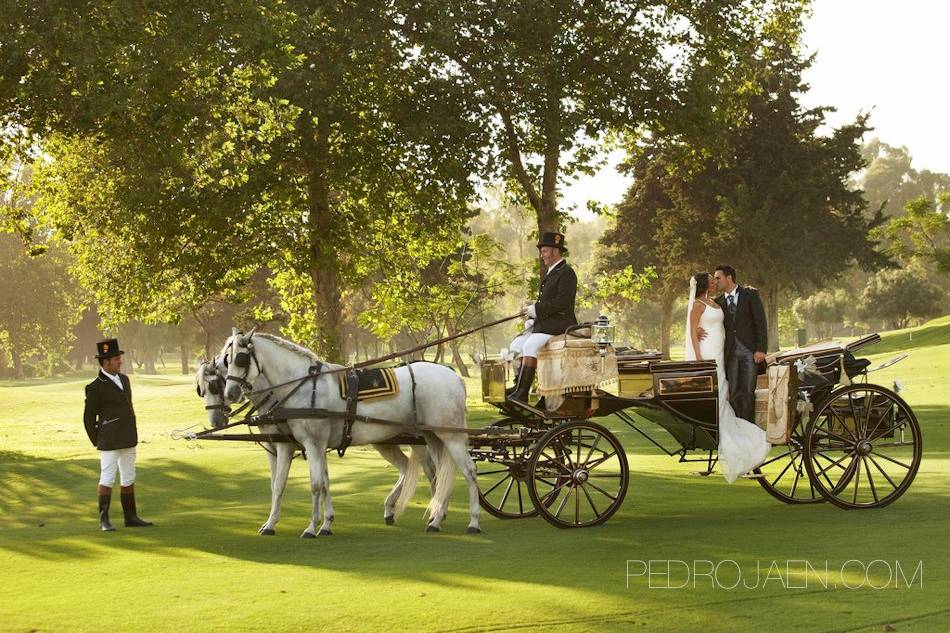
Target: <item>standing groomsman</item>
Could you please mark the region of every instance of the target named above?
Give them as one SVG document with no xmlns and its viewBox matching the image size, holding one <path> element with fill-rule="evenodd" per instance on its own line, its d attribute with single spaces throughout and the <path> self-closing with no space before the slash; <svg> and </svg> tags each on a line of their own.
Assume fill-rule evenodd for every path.
<svg viewBox="0 0 950 633">
<path fill-rule="evenodd" d="M 153 525 L 137 516 L 134 490 L 137 431 L 129 378 L 120 372 L 124 351 L 120 350 L 117 339 L 111 338 L 97 342 L 97 357 L 100 367 L 98 377 L 85 387 L 84 426 L 90 441 L 100 452 L 101 471 L 98 488 L 98 501 L 100 529 L 104 531 L 115 531 L 109 519 L 112 489 L 117 470 L 120 476 L 121 491 L 120 496 L 126 527 L 145 527 Z"/>
</svg>

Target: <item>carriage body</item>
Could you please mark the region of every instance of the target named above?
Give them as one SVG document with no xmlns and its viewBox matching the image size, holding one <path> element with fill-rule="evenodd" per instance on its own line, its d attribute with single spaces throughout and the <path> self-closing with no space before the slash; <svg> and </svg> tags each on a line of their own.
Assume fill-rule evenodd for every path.
<svg viewBox="0 0 950 633">
<path fill-rule="evenodd" d="M 847 344 L 827 343 L 771 355 L 767 361 L 771 371 L 761 375 L 757 390 L 757 424 L 766 430 L 773 448 L 767 460 L 751 474 L 770 495 L 786 503 L 800 504 L 829 501 L 845 509 L 884 507 L 901 496 L 914 479 L 921 457 L 920 428 L 911 409 L 896 392 L 867 382 L 869 361 L 853 357 L 856 351 L 881 339 L 873 334 Z M 483 365 L 483 397 L 507 416 L 502 426 L 523 429 L 518 451 L 505 454 L 502 463 L 511 464 L 513 476 L 500 503 L 484 494 L 483 506 L 498 517 L 509 518 L 539 514 L 560 527 L 579 527 L 603 522 L 600 516 L 570 526 L 555 512 L 564 496 L 548 498 L 538 488 L 530 464 L 532 454 L 547 452 L 545 464 L 558 461 L 558 452 L 569 452 L 551 439 L 559 427 L 584 424 L 588 426 L 568 436 L 578 444 L 577 459 L 585 450 L 602 442 L 619 446 L 616 436 L 603 426 L 590 422 L 590 418 L 614 415 L 666 453 L 682 462 L 703 463 L 702 476 L 713 473 L 718 445 L 719 389 L 715 361 L 667 361 L 656 352 L 629 351 L 617 354 L 619 377 L 614 394 L 599 388 L 583 394 L 571 394 L 556 411 L 517 407 L 504 401 L 504 386 L 508 376 L 501 359 Z M 567 480 L 572 461 L 565 457 L 560 464 L 541 473 L 559 483 Z M 513 497 L 511 486 L 517 486 L 518 500 L 528 496 L 537 503 L 512 510 L 504 507 Z M 656 441 L 649 427 L 661 427 L 675 443 Z M 628 476 L 625 471 L 615 476 L 626 483 Z M 623 499 L 623 490 L 610 499 Z M 522 484 L 531 495 L 521 495 Z"/>
</svg>

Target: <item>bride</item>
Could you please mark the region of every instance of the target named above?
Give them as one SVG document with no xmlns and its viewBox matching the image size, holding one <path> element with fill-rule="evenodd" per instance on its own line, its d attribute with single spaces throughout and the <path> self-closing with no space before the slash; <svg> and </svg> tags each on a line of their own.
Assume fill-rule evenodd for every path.
<svg viewBox="0 0 950 633">
<path fill-rule="evenodd" d="M 729 388 L 724 369 L 725 328 L 723 310 L 709 297 L 709 293 L 715 290 L 715 280 L 708 272 L 694 274 L 690 281 L 690 295 L 687 311 L 685 346 L 686 350 L 686 360 L 716 360 L 719 397 L 719 434 L 718 461 L 722 467 L 726 480 L 731 483 L 740 476 L 747 473 L 764 461 L 771 447 L 767 440 L 765 431 L 748 421 L 737 417 L 729 401 Z M 707 333 L 700 341 L 698 330 L 699 326 Z"/>
</svg>

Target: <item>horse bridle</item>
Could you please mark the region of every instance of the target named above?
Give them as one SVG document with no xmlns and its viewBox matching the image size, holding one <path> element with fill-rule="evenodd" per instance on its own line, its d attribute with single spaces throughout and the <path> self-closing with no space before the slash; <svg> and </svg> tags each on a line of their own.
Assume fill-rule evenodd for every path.
<svg viewBox="0 0 950 633">
<path fill-rule="evenodd" d="M 233 381 L 238 383 L 241 387 L 245 395 L 253 391 L 253 384 L 247 380 L 249 375 L 252 360 L 259 374 L 263 374 L 261 366 L 255 354 L 253 344 L 248 340 L 247 347 L 248 351 L 244 352 L 239 352 L 234 354 L 233 362 L 236 367 L 244 370 L 244 376 L 231 375 L 229 372 L 224 381 Z M 234 352 L 235 340 L 235 336 L 243 336 L 243 334 L 239 333 L 231 337 L 230 352 Z M 224 363 L 227 368 L 229 365 L 226 354 L 224 358 Z M 253 334 L 247 338 L 250 339 Z"/>
<path fill-rule="evenodd" d="M 207 392 L 213 395 L 220 396 L 222 401 L 217 404 L 205 405 L 205 410 L 221 410 L 227 412 L 231 411 L 231 407 L 224 403 L 223 393 L 226 382 L 217 370 L 217 359 L 215 358 L 213 364 L 208 361 L 203 361 L 199 367 L 199 375 L 207 381 Z M 203 398 L 205 394 L 202 393 L 200 381 L 195 387 L 199 397 Z M 215 368 L 213 372 L 207 372 L 208 365 Z M 213 373 L 213 378 L 208 377 Z"/>
</svg>

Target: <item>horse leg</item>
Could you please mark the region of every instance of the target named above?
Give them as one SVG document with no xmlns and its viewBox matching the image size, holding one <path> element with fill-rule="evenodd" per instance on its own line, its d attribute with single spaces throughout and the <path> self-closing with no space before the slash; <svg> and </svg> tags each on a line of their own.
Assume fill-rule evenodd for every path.
<svg viewBox="0 0 950 633">
<path fill-rule="evenodd" d="M 384 503 L 384 520 L 387 525 L 393 525 L 395 522 L 395 514 L 394 510 L 396 501 L 400 493 L 405 477 L 408 459 L 399 447 L 395 445 L 374 444 L 374 448 L 392 465 L 400 472 L 396 482 L 391 490 Z"/>
<path fill-rule="evenodd" d="M 312 515 L 311 522 L 302 534 L 300 538 L 315 538 L 317 534 L 316 526 L 320 517 L 321 501 L 324 501 L 324 520 L 319 533 L 323 535 L 330 535 L 329 524 L 333 520 L 332 509 L 329 516 L 326 512 L 329 497 L 326 456 L 326 445 L 318 446 L 316 442 L 309 440 L 304 445 L 308 457 L 312 502 Z"/>
<path fill-rule="evenodd" d="M 479 520 L 479 494 L 476 477 L 477 473 L 476 467 L 469 452 L 467 443 L 462 435 L 453 433 L 440 436 L 444 446 L 443 458 L 454 462 L 468 483 L 470 506 L 470 521 L 466 531 L 470 534 L 480 533 Z"/>
<path fill-rule="evenodd" d="M 270 515 L 259 531 L 261 535 L 276 535 L 276 525 L 280 518 L 282 497 L 287 483 L 290 468 L 293 458 L 294 448 L 290 443 L 279 442 L 270 445 L 276 454 L 267 453 L 271 467 L 271 482 L 272 502 Z"/>
</svg>

